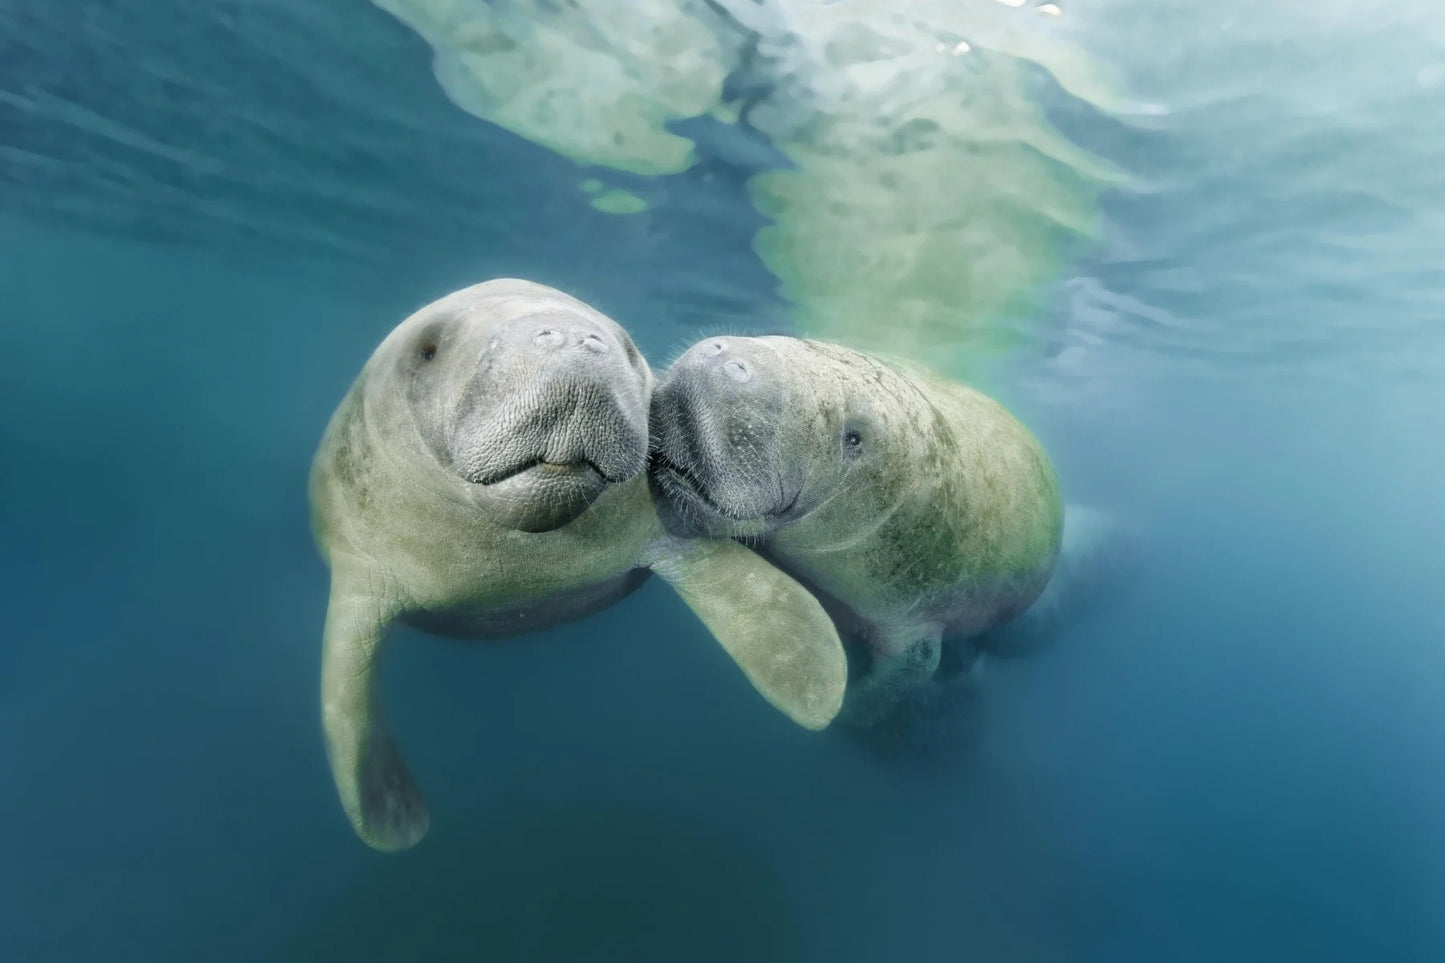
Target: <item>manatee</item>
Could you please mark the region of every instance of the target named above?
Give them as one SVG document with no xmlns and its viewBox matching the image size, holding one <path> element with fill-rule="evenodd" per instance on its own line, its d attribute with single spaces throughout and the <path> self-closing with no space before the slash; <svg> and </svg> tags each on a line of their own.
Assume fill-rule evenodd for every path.
<svg viewBox="0 0 1445 963">
<path fill-rule="evenodd" d="M 649 400 L 654 376 L 624 330 L 606 316 L 557 290 L 522 280 L 500 278 L 453 293 L 407 317 L 377 348 L 331 418 L 313 463 L 309 483 L 314 534 L 332 575 L 323 639 L 321 693 L 328 758 L 343 808 L 361 839 L 378 850 L 399 850 L 416 844 L 428 829 L 427 809 L 382 718 L 378 701 L 379 657 L 389 627 L 399 621 L 437 634 L 470 639 L 502 638 L 582 617 L 623 598 L 655 571 L 680 594 L 766 699 L 804 727 L 822 729 L 840 709 L 846 682 L 846 658 L 832 621 L 813 595 L 755 554 L 731 542 L 680 538 L 663 530 L 646 481 Z"/>
<path fill-rule="evenodd" d="M 868 667 L 849 685 L 841 719 L 858 726 L 875 725 L 939 670 L 943 639 L 950 639 L 949 673 L 971 664 L 988 632 L 1021 614 L 1045 591 L 1059 553 L 1065 512 L 1051 462 L 1032 434 L 1002 406 L 978 391 L 929 372 L 828 343 L 785 337 L 739 338 L 710 338 L 693 346 L 672 365 L 652 399 L 651 480 L 672 532 L 743 540 L 813 591 L 836 620 L 841 632 L 868 654 Z"/>
</svg>

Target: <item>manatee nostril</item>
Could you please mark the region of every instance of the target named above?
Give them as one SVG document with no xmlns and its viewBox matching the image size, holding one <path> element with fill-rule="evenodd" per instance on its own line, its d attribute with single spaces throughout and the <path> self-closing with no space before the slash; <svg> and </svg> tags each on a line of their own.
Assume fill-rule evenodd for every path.
<svg viewBox="0 0 1445 963">
<path fill-rule="evenodd" d="M 751 372 L 748 366 L 744 362 L 736 360 L 729 360 L 723 366 L 724 373 L 732 380 L 740 383 L 747 382 L 751 377 Z"/>
<path fill-rule="evenodd" d="M 715 356 L 721 354 L 726 350 L 727 346 L 725 341 L 719 339 L 710 343 L 706 349 L 709 354 Z"/>
<path fill-rule="evenodd" d="M 543 348 L 556 349 L 562 347 L 566 342 L 566 337 L 564 333 L 554 328 L 541 328 L 534 337 L 534 342 Z"/>
<path fill-rule="evenodd" d="M 609 350 L 608 346 L 604 340 L 597 335 L 589 333 L 581 338 L 580 343 L 581 347 L 595 354 L 604 354 Z"/>
</svg>

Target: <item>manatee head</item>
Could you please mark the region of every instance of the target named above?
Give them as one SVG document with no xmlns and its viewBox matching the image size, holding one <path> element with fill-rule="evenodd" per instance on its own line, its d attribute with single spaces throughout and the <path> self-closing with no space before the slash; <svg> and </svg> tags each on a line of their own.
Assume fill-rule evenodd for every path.
<svg viewBox="0 0 1445 963">
<path fill-rule="evenodd" d="M 651 482 L 669 527 L 712 537 L 763 537 L 837 501 L 851 486 L 875 484 L 900 457 L 899 434 L 877 391 L 879 377 L 897 380 L 885 366 L 859 353 L 831 345 L 785 337 L 740 338 L 722 337 L 700 341 L 676 360 L 653 395 L 651 406 Z"/>
<path fill-rule="evenodd" d="M 608 317 L 555 289 L 523 280 L 498 279 L 458 291 L 422 308 L 399 325 L 377 350 L 363 372 L 363 403 L 367 422 L 397 444 L 408 444 L 425 472 L 502 526 L 529 532 L 553 531 L 578 517 L 607 487 L 638 475 L 646 468 L 648 399 L 654 382 L 648 366 L 625 331 Z"/>
</svg>

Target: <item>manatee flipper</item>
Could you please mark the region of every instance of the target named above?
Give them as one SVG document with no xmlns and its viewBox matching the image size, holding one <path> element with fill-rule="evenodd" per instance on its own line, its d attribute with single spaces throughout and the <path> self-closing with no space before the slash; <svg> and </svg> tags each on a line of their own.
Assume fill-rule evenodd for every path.
<svg viewBox="0 0 1445 963">
<path fill-rule="evenodd" d="M 653 563 L 653 571 L 668 582 L 706 626 L 766 700 L 804 728 L 816 730 L 826 727 L 840 710 L 847 682 L 847 659 L 834 624 L 815 597 L 800 584 L 750 550 L 732 541 L 702 541 L 690 543 L 679 553 Z"/>
<path fill-rule="evenodd" d="M 977 637 L 979 648 L 993 656 L 1009 657 L 1029 655 L 1053 642 L 1070 623 L 1084 614 L 1113 587 L 1121 571 L 1126 570 L 1137 541 L 1134 532 L 1110 514 L 1080 505 L 1068 505 L 1065 509 L 1062 545 L 1048 584 L 1037 600 L 1018 617 Z"/>
<path fill-rule="evenodd" d="M 342 806 L 361 840 L 381 851 L 409 849 L 423 838 L 429 826 L 428 812 L 385 725 L 377 695 L 380 650 L 389 625 L 397 613 L 397 606 L 374 593 L 381 580 L 349 577 L 347 571 L 334 563 L 333 579 L 324 632 L 321 681 L 323 718 L 328 758 Z"/>
<path fill-rule="evenodd" d="M 931 679 L 939 668 L 942 648 L 942 627 L 936 623 L 902 630 L 876 630 L 871 640 L 873 662 L 867 673 L 849 686 L 841 718 L 850 726 L 865 727 L 876 724 L 889 714 L 904 699 Z"/>
<path fill-rule="evenodd" d="M 977 745 L 977 738 L 982 730 L 983 691 L 979 676 L 979 663 L 955 675 L 949 672 L 949 650 L 959 644 L 959 640 L 947 639 L 943 646 L 943 663 L 938 673 L 908 693 L 884 716 L 871 726 L 849 726 L 845 732 L 853 743 L 878 755 L 891 765 L 919 766 L 925 769 L 956 764 Z"/>
</svg>

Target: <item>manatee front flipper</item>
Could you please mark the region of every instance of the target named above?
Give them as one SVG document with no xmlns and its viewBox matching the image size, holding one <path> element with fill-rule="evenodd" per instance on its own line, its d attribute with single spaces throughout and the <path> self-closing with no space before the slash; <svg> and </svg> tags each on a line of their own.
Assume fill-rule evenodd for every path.
<svg viewBox="0 0 1445 963">
<path fill-rule="evenodd" d="M 339 565 L 334 571 L 323 641 L 322 688 L 323 722 L 329 761 L 343 808 L 360 838 L 375 849 L 387 851 L 402 850 L 414 845 L 428 832 L 428 812 L 383 721 L 377 693 L 380 648 L 389 624 L 395 618 L 397 606 L 375 593 L 382 580 L 350 577 Z"/>
<path fill-rule="evenodd" d="M 876 630 L 870 640 L 873 662 L 867 673 L 849 687 L 841 718 L 847 725 L 861 727 L 875 725 L 888 715 L 905 698 L 932 678 L 939 667 L 941 656 L 941 626 L 933 624 L 896 630 Z"/>
<path fill-rule="evenodd" d="M 730 541 L 700 540 L 653 564 L 652 569 L 673 587 L 744 672 L 753 685 L 773 705 L 805 728 L 816 730 L 826 727 L 840 709 L 847 681 L 847 661 L 835 626 L 815 597 L 801 585 L 750 550 Z"/>
</svg>

